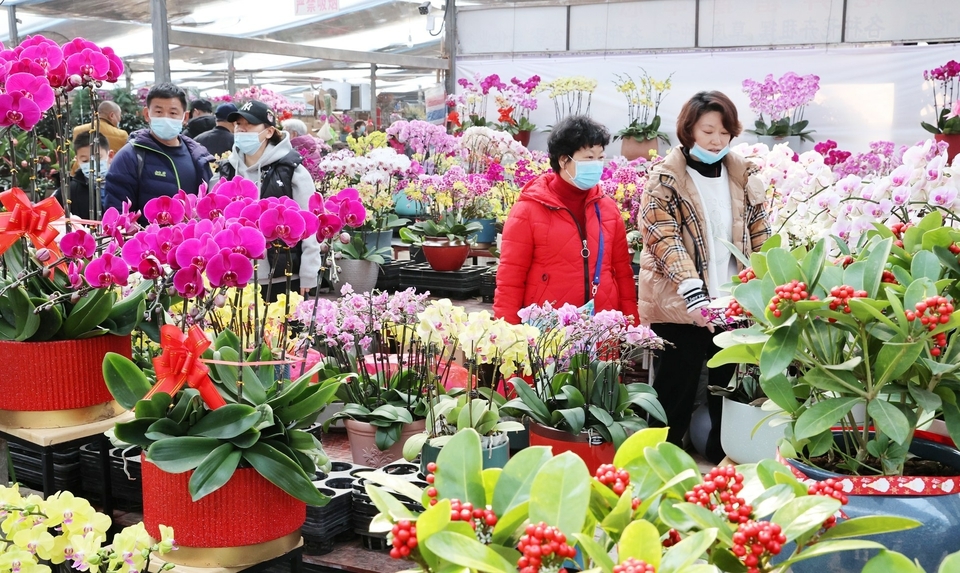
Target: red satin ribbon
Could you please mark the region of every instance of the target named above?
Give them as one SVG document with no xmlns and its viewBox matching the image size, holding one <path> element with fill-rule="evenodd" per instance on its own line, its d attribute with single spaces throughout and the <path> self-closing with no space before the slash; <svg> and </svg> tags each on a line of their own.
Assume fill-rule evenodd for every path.
<svg viewBox="0 0 960 573">
<path fill-rule="evenodd" d="M 7 212 L 0 213 L 0 255 L 4 252 L 22 236 L 28 236 L 37 249 L 46 248 L 54 252 L 53 261 L 61 257 L 60 249 L 54 241 L 59 232 L 50 224 L 64 216 L 64 210 L 53 196 L 33 205 L 27 195 L 17 187 L 0 193 L 0 201 Z"/>
<path fill-rule="evenodd" d="M 185 383 L 199 391 L 201 397 L 209 409 L 213 410 L 227 404 L 209 377 L 209 369 L 201 360 L 202 354 L 211 344 L 200 327 L 192 326 L 187 334 L 182 333 L 176 326 L 167 324 L 161 327 L 161 355 L 153 359 L 157 382 L 144 398 L 148 399 L 158 392 L 164 392 L 174 397 Z"/>
</svg>

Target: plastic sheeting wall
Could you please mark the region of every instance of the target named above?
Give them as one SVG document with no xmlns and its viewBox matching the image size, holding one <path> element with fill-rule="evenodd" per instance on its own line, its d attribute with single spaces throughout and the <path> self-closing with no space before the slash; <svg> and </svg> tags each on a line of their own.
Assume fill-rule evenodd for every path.
<svg viewBox="0 0 960 573">
<path fill-rule="evenodd" d="M 598 88 L 593 95 L 591 115 L 614 132 L 626 125 L 626 101 L 612 83 L 618 73 L 639 74 L 641 66 L 655 78 L 662 79 L 673 72 L 673 86 L 660 108 L 664 128 L 676 145 L 674 129 L 680 107 L 694 93 L 701 90 L 719 90 L 730 96 L 737 106 L 745 129 L 752 127 L 756 118 L 741 87 L 742 79 L 762 80 L 768 73 L 778 77 L 788 71 L 819 75 L 821 88 L 814 102 L 807 107 L 805 115 L 817 141 L 833 139 L 845 150 L 865 151 L 870 141 L 890 140 L 900 144 L 912 144 L 930 135 L 920 127 L 920 121 L 932 122 L 934 117 L 932 85 L 923 81 L 923 71 L 960 57 L 960 45 L 935 45 L 931 46 L 866 47 L 826 47 L 794 49 L 643 54 L 606 56 L 566 56 L 492 59 L 460 59 L 457 63 L 458 77 L 497 74 L 505 81 L 515 76 L 524 79 L 535 74 L 547 81 L 557 77 L 582 75 L 598 80 Z M 531 120 L 542 129 L 556 121 L 551 100 L 541 94 L 538 109 L 532 113 Z M 531 148 L 546 149 L 546 133 L 533 134 Z M 497 118 L 492 97 L 487 118 Z M 608 154 L 619 152 L 619 141 L 608 147 Z M 755 136 L 744 134 L 736 141 L 755 141 Z"/>
</svg>

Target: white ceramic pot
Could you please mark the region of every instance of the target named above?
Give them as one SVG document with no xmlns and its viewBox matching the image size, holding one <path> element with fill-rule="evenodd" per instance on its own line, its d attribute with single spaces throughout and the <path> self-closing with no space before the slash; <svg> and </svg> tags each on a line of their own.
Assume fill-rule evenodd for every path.
<svg viewBox="0 0 960 573">
<path fill-rule="evenodd" d="M 334 292 L 339 294 L 342 286 L 348 283 L 352 286 L 354 292 L 358 293 L 371 292 L 376 286 L 377 280 L 379 273 L 379 265 L 373 261 L 365 260 L 339 259 L 336 261 L 339 268 L 338 279 L 333 285 Z"/>
<path fill-rule="evenodd" d="M 784 436 L 784 426 L 772 427 L 766 422 L 758 428 L 757 425 L 771 413 L 759 407 L 737 402 L 724 397 L 721 428 L 721 443 L 724 451 L 729 458 L 738 463 L 756 463 L 764 459 L 774 459 L 778 440 Z"/>
</svg>

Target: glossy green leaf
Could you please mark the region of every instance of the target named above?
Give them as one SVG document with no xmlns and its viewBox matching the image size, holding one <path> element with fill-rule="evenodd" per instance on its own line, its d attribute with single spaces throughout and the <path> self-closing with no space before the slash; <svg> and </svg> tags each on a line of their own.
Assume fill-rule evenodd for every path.
<svg viewBox="0 0 960 573">
<path fill-rule="evenodd" d="M 797 556 L 780 563 L 779 566 L 786 567 L 800 561 L 833 553 L 844 551 L 856 551 L 868 549 L 876 550 L 885 548 L 882 544 L 872 541 L 846 539 L 842 540 L 828 540 L 817 543 L 810 547 L 806 548 Z"/>
<path fill-rule="evenodd" d="M 138 446 L 144 449 L 148 448 L 153 444 L 155 440 L 145 437 L 149 429 L 157 420 L 153 419 L 136 419 L 128 422 L 117 423 L 114 428 L 114 437 L 118 440 L 125 443 Z"/>
<path fill-rule="evenodd" d="M 243 404 L 228 404 L 208 413 L 196 424 L 190 428 L 188 434 L 192 436 L 200 436 L 225 439 L 234 438 L 257 424 L 261 417 L 261 413 L 251 406 Z"/>
<path fill-rule="evenodd" d="M 751 344 L 738 344 L 724 348 L 713 355 L 708 362 L 708 367 L 715 368 L 727 364 L 759 364 L 762 350 L 764 346 L 761 342 Z"/>
<path fill-rule="evenodd" d="M 716 539 L 717 529 L 707 529 L 688 536 L 666 551 L 661 560 L 660 567 L 657 569 L 658 573 L 685 573 L 686 568 L 701 558 Z"/>
<path fill-rule="evenodd" d="M 882 276 L 882 273 L 885 268 L 890 253 L 893 240 L 892 238 L 887 238 L 882 240 L 878 243 L 874 244 L 865 262 L 863 273 L 863 289 L 867 292 L 868 298 L 872 299 L 876 299 L 878 294 Z"/>
<path fill-rule="evenodd" d="M 793 488 L 785 484 L 777 484 L 764 490 L 758 497 L 749 502 L 754 509 L 753 518 L 758 520 L 774 513 L 797 496 Z"/>
<path fill-rule="evenodd" d="M 673 489 L 678 496 L 682 496 L 699 482 L 699 469 L 696 463 L 689 455 L 676 445 L 667 442 L 659 444 L 654 448 L 646 448 L 645 457 L 650 466 L 663 482 L 668 482 L 688 470 L 692 470 L 690 477 L 676 483 Z"/>
<path fill-rule="evenodd" d="M 529 501 L 525 501 L 514 506 L 499 518 L 494 530 L 492 539 L 493 543 L 502 544 L 506 543 L 512 538 L 518 535 L 518 531 L 523 532 L 521 526 L 527 521 L 529 508 Z"/>
<path fill-rule="evenodd" d="M 600 527 L 613 539 L 618 539 L 624 530 L 632 520 L 634 511 L 632 505 L 634 494 L 632 485 L 629 485 L 617 500 L 613 508 L 600 523 Z M 596 481 L 592 485 L 596 486 Z"/>
<path fill-rule="evenodd" d="M 645 460 L 644 451 L 646 447 L 655 447 L 659 444 L 665 442 L 668 430 L 667 428 L 647 428 L 634 433 L 629 437 L 616 451 L 613 463 L 615 467 L 629 470 L 628 467 L 636 461 L 636 460 Z"/>
<path fill-rule="evenodd" d="M 171 403 L 172 399 L 168 394 L 162 392 L 158 392 L 149 399 L 140 400 L 135 406 L 134 410 L 137 418 L 161 418 L 166 416 L 169 407 Z"/>
<path fill-rule="evenodd" d="M 841 507 L 841 503 L 835 499 L 823 496 L 807 496 L 792 500 L 775 512 L 771 521 L 780 525 L 784 536 L 790 542 L 807 533 L 819 529 L 823 522 L 837 511 Z"/>
<path fill-rule="evenodd" d="M 801 272 L 798 262 L 790 252 L 781 248 L 769 250 L 766 255 L 768 270 L 769 274 L 777 285 L 788 283 L 792 280 L 802 280 Z"/>
<path fill-rule="evenodd" d="M 63 326 L 65 339 L 74 339 L 91 330 L 107 319 L 116 300 L 116 296 L 113 291 L 106 289 L 97 289 L 80 300 L 65 320 Z"/>
<path fill-rule="evenodd" d="M 895 516 L 869 515 L 840 521 L 833 527 L 820 536 L 820 540 L 854 538 L 885 533 L 908 530 L 923 525 L 915 520 L 903 517 Z"/>
<path fill-rule="evenodd" d="M 793 361 L 798 348 L 802 324 L 798 321 L 793 321 L 790 325 L 776 329 L 764 345 L 760 358 L 761 381 L 770 379 L 784 372 Z"/>
<path fill-rule="evenodd" d="M 483 482 L 486 495 L 486 500 L 485 505 L 492 505 L 493 496 L 495 491 L 496 485 L 502 472 L 502 468 L 491 467 L 493 468 L 487 468 L 482 471 Z"/>
<path fill-rule="evenodd" d="M 219 446 L 212 451 L 195 470 L 190 479 L 188 488 L 193 502 L 195 502 L 223 486 L 233 476 L 241 458 L 241 451 L 235 448 L 232 444 L 227 443 Z"/>
<path fill-rule="evenodd" d="M 882 398 L 869 401 L 867 408 L 867 412 L 873 419 L 879 431 L 885 434 L 894 441 L 903 445 L 910 436 L 912 429 L 911 425 L 902 411 L 893 404 Z"/>
<path fill-rule="evenodd" d="M 482 544 L 474 538 L 447 531 L 441 531 L 428 538 L 425 543 L 428 549 L 446 561 L 468 568 L 489 573 L 513 573 L 517 570 L 515 564 L 510 562 L 489 547 Z"/>
<path fill-rule="evenodd" d="M 956 552 L 949 555 L 942 561 L 938 570 L 938 573 L 952 573 L 960 571 L 960 552 Z"/>
<path fill-rule="evenodd" d="M 613 561 L 606 551 L 592 536 L 580 533 L 574 535 L 578 545 L 590 560 L 605 573 L 611 573 L 615 565 Z"/>
<path fill-rule="evenodd" d="M 441 449 L 436 462 L 437 466 L 434 484 L 442 498 L 457 499 L 470 502 L 476 507 L 486 506 L 486 495 L 482 479 L 482 458 L 480 438 L 476 431 L 468 429 L 456 433 L 452 439 Z"/>
<path fill-rule="evenodd" d="M 35 307 L 25 290 L 21 287 L 9 289 L 4 295 L 8 303 L 5 307 L 4 314 L 6 315 L 12 311 L 14 323 L 15 340 L 20 342 L 28 340 L 36 333 L 40 326 L 40 318 L 35 312 Z"/>
<path fill-rule="evenodd" d="M 369 482 L 364 484 L 365 490 L 373 503 L 381 513 L 388 515 L 394 521 L 405 519 L 415 521 L 417 517 L 394 496 L 391 493 Z"/>
<path fill-rule="evenodd" d="M 796 412 L 800 406 L 793 391 L 793 386 L 784 373 L 781 372 L 773 376 L 765 378 L 761 376 L 760 385 L 765 395 L 777 405 L 783 409 L 790 413 Z"/>
<path fill-rule="evenodd" d="M 911 559 L 900 553 L 892 551 L 883 550 L 869 560 L 862 569 L 862 573 L 923 573 Z"/>
<path fill-rule="evenodd" d="M 580 531 L 586 519 L 590 498 L 590 475 L 583 460 L 571 452 L 565 452 L 547 461 L 534 478 L 530 495 L 529 515 L 532 522 L 545 522 L 556 527 L 569 536 Z"/>
<path fill-rule="evenodd" d="M 629 558 L 633 558 L 644 561 L 659 571 L 661 555 L 663 549 L 660 539 L 660 534 L 656 526 L 646 520 L 637 520 L 629 524 L 622 533 L 618 547 L 619 560 L 623 562 Z"/>
<path fill-rule="evenodd" d="M 137 402 L 145 396 L 152 386 L 143 371 L 130 360 L 118 354 L 110 352 L 105 355 L 102 367 L 103 376 L 108 389 L 114 398 L 122 407 L 128 410 L 133 410 Z"/>
<path fill-rule="evenodd" d="M 925 341 L 920 340 L 912 343 L 896 342 L 898 343 L 888 342 L 883 345 L 878 353 L 874 369 L 876 373 L 874 384 L 886 383 L 896 379 L 910 368 L 926 347 Z"/>
<path fill-rule="evenodd" d="M 284 491 L 310 505 L 324 506 L 330 499 L 320 493 L 298 463 L 281 453 L 276 449 L 262 442 L 258 442 L 249 448 L 243 451 L 243 459 L 250 463 L 263 477 Z"/>
<path fill-rule="evenodd" d="M 151 440 L 159 440 L 171 437 L 177 437 L 185 435 L 184 429 L 178 424 L 171 419 L 165 417 L 157 420 L 150 425 L 145 434 L 145 437 Z"/>
<path fill-rule="evenodd" d="M 808 438 L 830 429 L 844 416 L 852 409 L 854 405 L 862 400 L 858 398 L 847 397 L 849 398 L 831 398 L 818 402 L 802 413 L 795 423 L 794 428 L 794 434 L 797 439 L 803 439 Z"/>
<path fill-rule="evenodd" d="M 183 436 L 156 441 L 149 448 L 147 452 L 147 458 L 164 471 L 170 473 L 181 473 L 194 469 L 216 448 L 223 442 L 215 438 L 205 437 Z"/>
<path fill-rule="evenodd" d="M 422 543 L 432 535 L 445 529 L 450 522 L 451 508 L 450 500 L 444 499 L 438 501 L 435 505 L 429 506 L 421 515 L 417 517 L 416 525 L 418 542 Z"/>
<path fill-rule="evenodd" d="M 812 292 L 819 280 L 824 266 L 826 251 L 825 241 L 821 240 L 816 243 L 813 249 L 808 252 L 801 261 L 801 270 L 805 281 L 807 285 L 808 292 Z"/>
</svg>

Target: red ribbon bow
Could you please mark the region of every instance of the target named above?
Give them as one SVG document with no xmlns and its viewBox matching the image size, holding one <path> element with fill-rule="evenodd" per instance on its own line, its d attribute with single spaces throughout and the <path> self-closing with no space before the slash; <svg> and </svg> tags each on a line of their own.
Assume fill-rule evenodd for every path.
<svg viewBox="0 0 960 573">
<path fill-rule="evenodd" d="M 60 232 L 50 224 L 64 216 L 64 210 L 53 196 L 33 205 L 24 191 L 16 187 L 0 193 L 0 201 L 7 212 L 0 214 L 0 255 L 4 252 L 22 236 L 28 236 L 37 249 L 46 248 L 54 252 L 56 256 L 50 260 L 60 259 L 60 250 L 54 240 Z"/>
<path fill-rule="evenodd" d="M 200 327 L 192 326 L 187 334 L 182 333 L 176 326 L 167 324 L 161 327 L 161 355 L 153 359 L 157 382 L 144 398 L 149 400 L 156 392 L 164 392 L 174 397 L 185 383 L 198 390 L 205 404 L 212 410 L 216 409 L 227 404 L 209 377 L 209 369 L 201 360 L 202 354 L 211 344 Z"/>
</svg>

